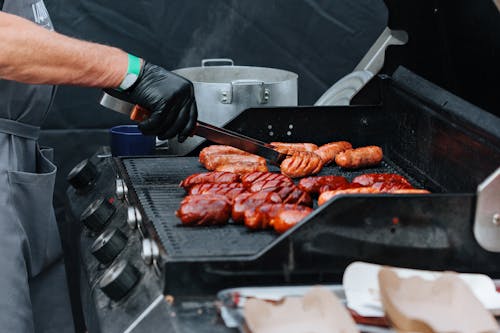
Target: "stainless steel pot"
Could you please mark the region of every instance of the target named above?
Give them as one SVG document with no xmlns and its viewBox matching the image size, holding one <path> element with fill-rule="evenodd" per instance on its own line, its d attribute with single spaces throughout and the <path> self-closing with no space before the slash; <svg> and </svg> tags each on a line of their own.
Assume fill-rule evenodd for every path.
<svg viewBox="0 0 500 333">
<path fill-rule="evenodd" d="M 201 67 L 195 67 L 178 69 L 173 71 L 193 82 L 199 114 L 199 119 L 217 126 L 223 126 L 244 110 L 251 107 L 268 106 L 296 106 L 298 102 L 297 91 L 297 83 L 298 75 L 292 72 L 271 68 L 244 66 L 234 66 L 234 62 L 230 59 L 206 59 L 201 62 Z M 184 155 L 192 151 L 205 140 L 201 138 L 195 137 L 186 140 L 183 144 L 179 144 L 175 139 L 169 141 L 169 149 L 172 154 Z M 226 65 L 212 66 L 221 63 Z"/>
</svg>

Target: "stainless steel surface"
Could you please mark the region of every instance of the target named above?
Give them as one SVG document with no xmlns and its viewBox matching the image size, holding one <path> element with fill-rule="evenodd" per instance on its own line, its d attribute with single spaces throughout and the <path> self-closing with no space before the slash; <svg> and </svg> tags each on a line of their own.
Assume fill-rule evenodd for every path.
<svg viewBox="0 0 500 333">
<path fill-rule="evenodd" d="M 245 151 L 265 158 L 274 164 L 278 164 L 287 156 L 273 149 L 272 146 L 264 142 L 250 138 L 235 132 L 213 126 L 199 121 L 195 129 L 195 135 L 203 137 L 213 142 L 238 148 Z"/>
<path fill-rule="evenodd" d="M 124 181 L 120 178 L 116 178 L 115 192 L 116 196 L 118 199 L 123 201 L 126 200 L 126 196 L 128 193 L 128 189 Z"/>
<path fill-rule="evenodd" d="M 408 36 L 405 31 L 397 30 L 392 30 L 386 27 L 384 30 L 352 72 L 338 81 L 331 87 L 316 101 L 315 105 L 319 106 L 330 105 L 349 105 L 351 100 L 371 79 L 375 75 L 381 70 L 384 64 L 385 56 L 385 52 L 388 46 L 393 45 L 402 45 L 406 44 L 408 40 Z"/>
<path fill-rule="evenodd" d="M 474 225 L 474 234 L 476 239 L 480 246 L 489 251 L 496 252 L 500 252 L 500 168 L 499 168 L 482 183 L 478 186 L 475 218 Z"/>
<path fill-rule="evenodd" d="M 127 209 L 127 223 L 129 227 L 133 230 L 137 228 L 137 219 L 136 214 L 137 208 L 133 206 L 129 206 Z"/>
<path fill-rule="evenodd" d="M 216 126 L 223 126 L 249 107 L 267 106 L 296 106 L 298 102 L 297 81 L 298 75 L 288 71 L 271 68 L 244 66 L 234 66 L 231 59 L 204 59 L 201 67 L 193 67 L 174 70 L 174 72 L 188 79 L 193 82 L 200 120 L 211 123 Z M 181 144 L 174 140 L 170 140 L 170 153 L 177 155 L 184 155 L 190 152 L 205 140 L 191 137 Z M 226 62 L 231 65 L 215 66 L 208 66 L 208 64 L 223 63 Z"/>
<path fill-rule="evenodd" d="M 130 114 L 134 106 L 134 105 L 123 100 L 110 95 L 104 92 L 103 91 L 103 95 L 102 95 L 100 100 L 100 104 L 105 107 L 120 113 L 130 116 Z"/>
</svg>

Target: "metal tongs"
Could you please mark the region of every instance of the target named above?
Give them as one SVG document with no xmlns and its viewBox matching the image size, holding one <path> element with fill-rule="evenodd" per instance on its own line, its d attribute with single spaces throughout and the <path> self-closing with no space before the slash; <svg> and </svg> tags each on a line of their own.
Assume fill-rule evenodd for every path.
<svg viewBox="0 0 500 333">
<path fill-rule="evenodd" d="M 223 128 L 217 127 L 198 120 L 192 135 L 203 137 L 215 143 L 231 146 L 262 157 L 269 161 L 271 164 L 279 165 L 287 155 L 276 151 L 272 145 Z M 100 104 L 114 111 L 126 114 L 131 120 L 138 121 L 142 121 L 150 117 L 150 111 L 142 107 L 126 101 L 124 96 L 118 92 L 111 95 L 108 91 L 103 94 Z"/>
</svg>

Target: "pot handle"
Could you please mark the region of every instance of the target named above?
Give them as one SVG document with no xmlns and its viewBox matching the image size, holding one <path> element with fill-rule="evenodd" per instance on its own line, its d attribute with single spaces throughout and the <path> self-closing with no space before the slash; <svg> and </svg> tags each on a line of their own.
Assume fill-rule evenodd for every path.
<svg viewBox="0 0 500 333">
<path fill-rule="evenodd" d="M 212 58 L 208 59 L 203 59 L 201 62 L 201 67 L 215 66 L 214 64 L 210 65 L 208 64 L 214 63 L 218 63 L 219 65 L 224 64 L 229 64 L 229 66 L 234 66 L 234 62 L 232 59 L 226 58 Z"/>
</svg>

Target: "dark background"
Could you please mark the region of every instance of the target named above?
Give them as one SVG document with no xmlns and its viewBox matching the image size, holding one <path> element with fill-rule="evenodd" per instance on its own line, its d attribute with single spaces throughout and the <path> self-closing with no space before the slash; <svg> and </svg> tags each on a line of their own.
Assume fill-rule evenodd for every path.
<svg viewBox="0 0 500 333">
<path fill-rule="evenodd" d="M 385 27 L 407 30 L 409 34 L 409 45 L 388 50 L 384 72 L 390 74 L 399 65 L 403 65 L 420 75 L 494 114 L 500 115 L 500 94 L 498 80 L 500 76 L 500 14 L 491 0 L 458 0 L 454 1 L 420 0 L 201 0 L 45 0 L 57 31 L 75 37 L 116 46 L 168 69 L 198 66 L 203 58 L 231 57 L 237 65 L 262 66 L 289 70 L 299 74 L 299 105 L 312 104 L 334 83 L 353 69 Z M 42 144 L 56 148 L 56 163 L 59 167 L 55 198 L 56 213 L 60 222 L 64 221 L 63 204 L 67 173 L 79 161 L 93 154 L 99 146 L 108 144 L 108 129 L 114 125 L 128 123 L 127 118 L 98 106 L 100 91 L 95 89 L 61 86 L 58 91 L 53 108 L 44 125 L 40 140 Z"/>
</svg>

